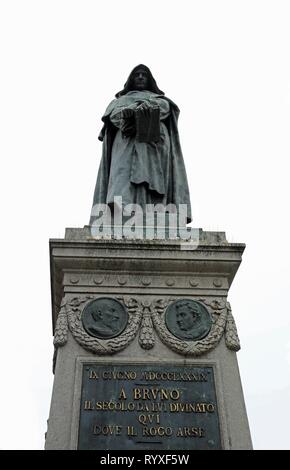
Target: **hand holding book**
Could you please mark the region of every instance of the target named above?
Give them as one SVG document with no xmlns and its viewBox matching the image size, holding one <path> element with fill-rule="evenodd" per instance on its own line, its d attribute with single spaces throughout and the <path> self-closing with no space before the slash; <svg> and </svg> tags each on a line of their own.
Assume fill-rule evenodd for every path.
<svg viewBox="0 0 290 470">
<path fill-rule="evenodd" d="M 160 109 L 158 105 L 147 103 L 149 102 L 144 102 L 136 108 L 136 137 L 139 142 L 158 142 L 160 139 Z"/>
</svg>

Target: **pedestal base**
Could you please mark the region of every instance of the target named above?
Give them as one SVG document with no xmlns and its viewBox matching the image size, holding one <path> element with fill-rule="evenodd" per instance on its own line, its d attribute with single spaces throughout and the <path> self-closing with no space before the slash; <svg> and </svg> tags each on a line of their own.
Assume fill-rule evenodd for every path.
<svg viewBox="0 0 290 470">
<path fill-rule="evenodd" d="M 227 298 L 228 290 L 240 263 L 244 244 L 228 244 L 223 233 L 200 232 L 200 244 L 194 249 L 184 250 L 179 240 L 90 240 L 88 230 L 68 229 L 65 240 L 50 240 L 54 332 L 57 351 L 55 370 L 55 377 L 45 449 L 84 449 L 121 450 L 153 449 L 157 450 L 200 449 L 251 449 L 251 441 L 236 356 L 240 344 Z M 126 325 L 121 327 L 90 328 L 85 322 L 86 315 L 93 322 L 104 321 L 104 312 L 109 308 L 113 311 L 115 325 L 126 319 Z M 195 321 L 200 321 L 201 329 L 188 327 L 181 317 L 186 315 L 186 309 L 192 311 Z M 204 329 L 204 318 L 211 318 L 208 330 Z"/>
</svg>

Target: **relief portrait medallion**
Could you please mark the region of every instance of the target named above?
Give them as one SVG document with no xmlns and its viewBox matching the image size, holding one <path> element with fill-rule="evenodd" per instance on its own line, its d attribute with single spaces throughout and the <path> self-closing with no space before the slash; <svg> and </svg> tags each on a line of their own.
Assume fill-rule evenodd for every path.
<svg viewBox="0 0 290 470">
<path fill-rule="evenodd" d="M 120 335 L 126 327 L 128 322 L 128 314 L 126 308 L 120 302 L 115 299 L 107 297 L 101 297 L 87 304 L 82 313 L 82 323 L 85 330 L 89 335 L 101 339 L 109 339 Z"/>
<path fill-rule="evenodd" d="M 211 328 L 212 324 L 211 316 L 205 306 L 199 302 L 191 299 L 179 299 L 168 306 L 165 315 L 165 322 L 168 329 L 173 335 L 182 340 L 199 340 L 205 338 L 208 334 Z"/>
</svg>

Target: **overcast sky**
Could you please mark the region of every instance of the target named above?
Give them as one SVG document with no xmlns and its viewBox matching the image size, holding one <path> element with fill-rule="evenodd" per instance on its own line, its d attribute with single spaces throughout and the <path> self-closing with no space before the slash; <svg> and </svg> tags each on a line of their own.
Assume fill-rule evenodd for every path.
<svg viewBox="0 0 290 470">
<path fill-rule="evenodd" d="M 242 263 L 230 291 L 229 296 L 242 345 L 238 357 L 254 447 L 258 449 L 290 449 L 289 422 L 290 373 L 289 256 L 288 239 L 289 235 L 290 75 L 290 1 L 268 0 L 193 1 L 149 0 L 143 3 L 130 0 L 101 1 L 77 0 L 0 0 L 0 89 L 2 254 L 1 259 L 1 346 L 0 449 L 43 449 L 53 378 L 51 367 L 53 351 L 52 340 L 48 238 L 62 238 L 66 227 L 81 227 L 88 223 L 102 144 L 97 140 L 102 114 L 135 65 L 143 62 L 150 67 L 160 88 L 180 107 L 179 131 L 191 192 L 194 226 L 209 230 L 226 231 L 228 241 L 247 243 Z"/>
</svg>

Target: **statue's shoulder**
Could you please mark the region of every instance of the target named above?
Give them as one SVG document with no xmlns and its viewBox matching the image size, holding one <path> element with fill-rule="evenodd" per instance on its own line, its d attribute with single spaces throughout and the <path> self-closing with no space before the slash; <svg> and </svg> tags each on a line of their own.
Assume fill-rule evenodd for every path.
<svg viewBox="0 0 290 470">
<path fill-rule="evenodd" d="M 103 117 L 105 117 L 109 116 L 116 107 L 125 106 L 127 106 L 131 104 L 132 102 L 132 98 L 131 98 L 126 95 L 122 95 L 124 96 L 121 96 L 112 100 L 107 107 Z"/>
<path fill-rule="evenodd" d="M 168 102 L 171 108 L 175 110 L 175 111 L 179 113 L 179 109 L 176 103 L 166 96 L 164 95 L 161 97 Z"/>
</svg>

